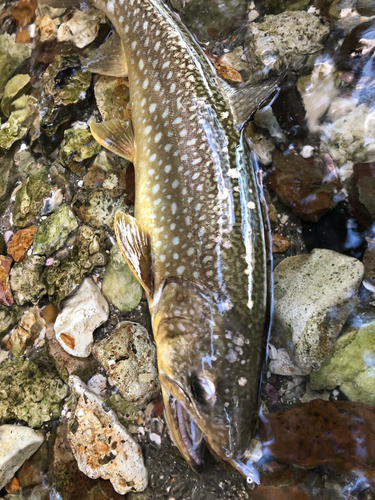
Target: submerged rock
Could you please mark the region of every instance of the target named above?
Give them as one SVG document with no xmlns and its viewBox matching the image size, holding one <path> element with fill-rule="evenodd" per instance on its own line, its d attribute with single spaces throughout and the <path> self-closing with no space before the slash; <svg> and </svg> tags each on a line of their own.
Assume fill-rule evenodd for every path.
<svg viewBox="0 0 375 500">
<path fill-rule="evenodd" d="M 139 446 L 128 433 L 118 420 L 114 412 L 104 405 L 102 400 L 87 388 L 77 376 L 71 376 L 69 380 L 73 396 L 72 409 L 72 415 L 69 420 L 68 439 L 80 470 L 92 478 L 100 477 L 110 480 L 115 490 L 122 495 L 132 490 L 143 491 L 147 485 L 147 472 L 143 462 L 142 452 Z"/>
<path fill-rule="evenodd" d="M 0 338 L 4 336 L 18 321 L 21 317 L 23 313 L 23 308 L 18 306 L 16 303 L 11 306 L 5 306 L 0 304 Z"/>
<path fill-rule="evenodd" d="M 323 43 L 329 32 L 329 28 L 321 24 L 317 16 L 302 11 L 296 12 L 287 11 L 277 15 L 265 16 L 264 22 L 250 24 L 246 44 L 250 56 L 249 72 L 257 76 L 267 76 L 270 72 L 279 74 L 287 69 L 296 71 L 311 64 L 319 51 L 323 49 Z"/>
<path fill-rule="evenodd" d="M 31 457 L 42 444 L 44 440 L 44 436 L 42 432 L 34 431 L 28 427 L 12 425 L 2 425 L 0 428 L 0 489 L 2 489 L 5 485 L 14 475 L 27 459 Z"/>
<path fill-rule="evenodd" d="M 108 76 L 101 76 L 96 83 L 94 89 L 96 102 L 104 122 L 111 119 L 115 116 L 124 121 L 129 120 L 131 114 L 129 100 L 129 86 L 127 80 L 124 78 L 119 78 Z"/>
<path fill-rule="evenodd" d="M 6 209 L 10 199 L 11 194 L 19 177 L 19 174 L 13 160 L 13 154 L 10 152 L 0 158 L 0 180 L 1 178 L 0 187 L 0 215 L 2 215 Z"/>
<path fill-rule="evenodd" d="M 351 400 L 366 403 L 371 405 L 375 405 L 375 322 L 362 327 L 357 331 L 351 331 L 340 337 L 334 346 L 333 351 L 329 358 L 325 360 L 319 370 L 310 374 L 310 385 L 313 390 L 330 389 L 340 386 L 341 391 Z"/>
<path fill-rule="evenodd" d="M 68 21 L 61 24 L 58 30 L 58 42 L 72 42 L 79 48 L 85 47 L 95 40 L 98 33 L 100 21 L 104 18 L 103 13 L 97 9 L 93 8 L 86 10 L 76 10 L 73 15 Z"/>
<path fill-rule="evenodd" d="M 27 91 L 31 80 L 30 76 L 25 74 L 20 74 L 13 77 L 6 85 L 1 103 L 1 107 L 3 114 L 8 118 L 10 114 L 10 106 L 12 102 L 16 100 Z"/>
<path fill-rule="evenodd" d="M 144 405 L 160 392 L 160 388 L 156 363 L 156 349 L 146 329 L 140 325 L 136 323 L 126 321 L 118 324 L 110 336 L 95 344 L 93 348 L 93 354 L 101 364 L 114 384 L 118 387 L 120 394 L 128 401 L 135 403 L 140 406 Z"/>
<path fill-rule="evenodd" d="M 16 328 L 13 332 L 10 339 L 11 349 L 12 354 L 16 357 L 22 356 L 27 348 L 32 346 L 33 343 L 45 326 L 45 321 L 41 316 L 38 308 L 34 307 L 25 312 Z"/>
<path fill-rule="evenodd" d="M 357 260 L 329 250 L 321 249 L 315 249 L 308 255 L 297 255 L 283 260 L 274 270 L 275 325 L 282 336 L 284 346 L 299 367 L 306 370 L 317 370 L 331 351 L 343 325 L 351 312 L 356 298 L 356 294 L 364 273 L 363 264 Z"/>
<path fill-rule="evenodd" d="M 372 478 L 375 471 L 374 457 L 375 449 L 375 408 L 363 403 L 355 403 L 347 401 L 324 401 L 320 398 L 287 411 L 263 415 L 260 421 L 260 431 L 265 453 L 271 455 L 279 461 L 310 469 L 322 465 L 339 472 L 345 471 L 368 475 Z"/>
<path fill-rule="evenodd" d="M 37 226 L 33 225 L 23 229 L 18 230 L 13 236 L 8 245 L 7 251 L 9 255 L 11 255 L 16 262 L 20 262 L 24 260 L 26 256 L 27 252 L 33 243 L 35 233 L 37 230 Z"/>
<path fill-rule="evenodd" d="M 83 357 L 88 357 L 91 353 L 93 341 L 93 331 L 107 320 L 109 315 L 109 307 L 107 302 L 91 278 L 86 278 L 80 286 L 75 294 L 67 299 L 60 314 L 57 317 L 54 327 L 57 339 L 66 352 L 74 356 Z"/>
<path fill-rule="evenodd" d="M 113 246 L 110 252 L 109 262 L 104 277 L 102 287 L 103 292 L 110 302 L 121 311 L 130 311 L 138 305 L 142 297 L 143 292 L 141 286 L 126 262 L 124 258 L 117 242 Z"/>
<path fill-rule="evenodd" d="M 89 190 L 81 189 L 73 199 L 73 207 L 78 217 L 85 222 L 95 227 L 99 228 L 105 225 L 113 229 L 115 215 L 117 211 L 127 212 L 128 208 L 124 202 L 122 197 L 112 198 L 109 191 L 106 189 Z"/>
<path fill-rule="evenodd" d="M 30 427 L 36 428 L 40 427 L 43 423 L 59 416 L 62 408 L 62 402 L 68 392 L 67 387 L 59 378 L 38 366 L 32 362 L 19 358 L 14 360 L 7 360 L 0 364 L 0 421 L 4 422 L 14 419 L 27 422 Z"/>
<path fill-rule="evenodd" d="M 45 258 L 40 256 L 33 255 L 28 257 L 23 261 L 14 265 L 10 273 L 10 281 L 15 300 L 17 304 L 22 305 L 30 301 L 32 302 L 36 302 L 47 292 L 42 273 L 44 269 Z"/>
<path fill-rule="evenodd" d="M 36 107 L 36 99 L 30 96 L 23 96 L 12 103 L 13 110 L 10 115 L 8 120 L 0 129 L 0 148 L 9 150 L 14 143 L 24 137 L 28 131 L 37 114 Z"/>
<path fill-rule="evenodd" d="M 51 215 L 44 220 L 38 228 L 34 238 L 34 242 L 33 253 L 39 255 L 44 255 L 48 256 L 52 253 L 60 248 L 64 245 L 70 234 L 78 229 L 78 224 L 72 209 L 68 205 L 63 204 Z"/>
<path fill-rule="evenodd" d="M 30 56 L 31 52 L 31 48 L 25 43 L 16 43 L 10 35 L 6 34 L 2 34 L 0 37 L 0 98 L 3 96 L 4 88 L 10 77 L 19 64 L 20 64 Z"/>
<path fill-rule="evenodd" d="M 65 145 L 60 150 L 59 157 L 59 161 L 64 167 L 68 168 L 75 173 L 81 173 L 87 162 L 87 160 L 98 154 L 101 147 L 95 140 L 88 130 L 78 129 L 69 129 L 64 132 Z"/>
<path fill-rule="evenodd" d="M 0 304 L 7 306 L 11 306 L 13 303 L 13 296 L 9 281 L 9 275 L 10 269 L 12 262 L 12 257 L 0 256 Z"/>
</svg>

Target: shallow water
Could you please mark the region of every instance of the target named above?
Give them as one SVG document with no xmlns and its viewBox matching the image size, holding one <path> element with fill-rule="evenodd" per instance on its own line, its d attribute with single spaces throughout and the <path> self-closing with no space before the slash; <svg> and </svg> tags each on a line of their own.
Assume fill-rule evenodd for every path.
<svg viewBox="0 0 375 500">
<path fill-rule="evenodd" d="M 125 404 L 99 363 L 75 370 L 86 381 L 101 375 L 99 393 L 141 445 L 150 481 L 144 493 L 128 493 L 130 499 L 368 499 L 375 498 L 375 245 L 375 76 L 375 3 L 370 0 L 266 0 L 256 1 L 220 0 L 182 2 L 171 0 L 170 4 L 194 34 L 217 67 L 235 85 L 287 73 L 276 100 L 258 112 L 245 131 L 262 173 L 273 237 L 273 266 L 275 270 L 275 318 L 261 390 L 262 412 L 250 459 L 260 474 L 261 487 L 249 486 L 240 474 L 216 461 L 208 452 L 202 474 L 193 472 L 172 444 L 162 414 L 161 396 L 140 408 Z M 74 222 L 62 244 L 56 243 L 40 254 L 48 256 L 30 290 L 24 286 L 25 301 L 13 285 L 1 287 L 1 362 L 20 356 L 67 380 L 62 361 L 45 331 L 46 319 L 36 321 L 28 342 L 15 341 L 15 329 L 22 312 L 10 304 L 9 292 L 24 309 L 34 306 L 33 315 L 42 314 L 49 302 L 59 303 L 75 288 L 64 280 L 62 272 L 48 290 L 39 289 L 51 264 L 67 259 L 66 275 L 77 264 L 72 281 L 91 275 L 102 288 L 109 265 L 107 256 L 114 241 L 113 218 L 116 209 L 134 209 L 134 171 L 129 163 L 111 154 L 101 158 L 96 143 L 86 135 L 88 120 L 104 118 L 116 108 L 126 120 L 129 116 L 127 80 L 89 75 L 81 70 L 81 60 L 106 39 L 113 29 L 109 21 L 95 10 L 79 21 L 75 10 L 38 8 L 35 0 L 0 1 L 0 35 L 11 35 L 0 42 L 0 89 L 16 75 L 31 75 L 9 89 L 1 104 L 0 165 L 3 186 L 0 190 L 0 232 L 8 244 L 16 230 L 40 225 L 63 201 L 72 207 L 79 226 L 90 225 L 95 231 L 81 247 L 76 243 Z M 106 481 L 89 479 L 80 472 L 69 447 L 63 426 L 69 416 L 71 401 L 67 399 L 59 422 L 62 403 L 51 417 L 34 426 L 44 431 L 45 443 L 1 490 L 0 496 L 9 499 L 122 499 Z M 133 320 L 151 330 L 146 300 L 131 293 L 125 306 L 107 292 L 110 303 L 109 318 L 93 332 L 96 344 L 106 338 L 120 321 Z M 316 262 L 300 260 L 289 267 L 285 258 L 309 254 L 315 249 L 328 249 L 336 254 L 314 252 Z M 8 134 L 6 124 L 17 100 L 19 112 Z M 4 412 L 1 423 L 30 422 Z M 74 144 L 64 132 L 69 129 L 84 131 Z M 32 254 L 29 244 L 22 240 L 20 253 Z M 64 452 L 56 445 L 56 435 L 69 450 Z M 117 288 L 116 269 L 109 288 Z M 47 174 L 40 181 L 34 176 L 45 169 Z M 0 239 L 0 256 L 7 252 Z M 12 308 L 12 320 L 4 308 Z M 31 95 L 27 102 L 16 99 Z"/>
</svg>

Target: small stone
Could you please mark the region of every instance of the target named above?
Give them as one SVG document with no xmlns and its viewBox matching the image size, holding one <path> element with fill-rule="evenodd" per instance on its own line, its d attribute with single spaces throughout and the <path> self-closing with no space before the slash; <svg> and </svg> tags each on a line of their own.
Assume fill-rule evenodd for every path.
<svg viewBox="0 0 375 500">
<path fill-rule="evenodd" d="M 292 361 L 287 351 L 283 348 L 277 349 L 271 344 L 269 344 L 269 357 L 271 360 L 269 367 L 270 372 L 278 375 L 287 376 L 294 376 L 307 375 L 310 371 L 299 368 Z"/>
<path fill-rule="evenodd" d="M 363 264 L 357 260 L 329 250 L 321 249 L 315 249 L 308 255 L 298 255 L 284 259 L 274 270 L 275 325 L 281 334 L 284 346 L 297 366 L 305 370 L 317 370 L 331 351 L 343 325 L 351 312 L 356 298 L 356 294 L 364 273 Z"/>
<path fill-rule="evenodd" d="M 117 386 L 121 395 L 128 401 L 135 403 L 140 406 L 144 406 L 148 402 L 160 392 L 160 388 L 156 363 L 156 349 L 146 329 L 140 325 L 132 322 L 125 321 L 118 324 L 110 336 L 95 344 L 93 348 L 93 354 L 98 360 L 106 371 L 113 384 Z"/>
<path fill-rule="evenodd" d="M 45 322 L 41 316 L 38 308 L 34 307 L 25 312 L 16 328 L 13 332 L 10 339 L 11 349 L 12 354 L 16 357 L 22 356 L 27 348 L 32 346 L 33 343 L 45 326 Z"/>
<path fill-rule="evenodd" d="M 100 290 L 91 278 L 85 278 L 75 294 L 67 299 L 61 312 L 57 318 L 54 327 L 57 339 L 66 352 L 74 356 L 83 357 L 88 357 L 91 353 L 93 341 L 93 331 L 107 320 L 109 315 L 109 307 L 107 302 L 101 293 Z"/>
<path fill-rule="evenodd" d="M 7 360 L 0 364 L 0 421 L 4 422 L 14 419 L 27 422 L 30 427 L 37 428 L 41 426 L 44 422 L 59 417 L 61 411 L 63 399 L 66 397 L 68 392 L 67 387 L 59 378 L 32 362 L 21 358 L 13 360 Z"/>
<path fill-rule="evenodd" d="M 19 98 L 15 101 L 11 105 L 14 110 L 11 113 L 8 120 L 0 129 L 0 147 L 9 150 L 14 143 L 24 137 L 28 131 L 37 114 L 36 105 L 36 99 L 26 95 Z"/>
<path fill-rule="evenodd" d="M 47 292 L 44 280 L 42 274 L 45 262 L 45 258 L 40 256 L 33 255 L 28 257 L 23 261 L 14 265 L 10 273 L 10 282 L 16 303 L 22 305 L 30 301 L 32 302 L 36 302 Z"/>
<path fill-rule="evenodd" d="M 58 28 L 54 22 L 49 15 L 45 15 L 42 19 L 39 19 L 38 26 L 39 35 L 39 39 L 40 43 L 44 43 L 43 42 L 55 40 L 57 38 L 57 34 Z"/>
<path fill-rule="evenodd" d="M 12 494 L 21 494 L 21 490 L 19 482 L 17 478 L 15 477 L 13 477 L 5 486 L 7 493 Z"/>
<path fill-rule="evenodd" d="M 39 255 L 44 255 L 49 256 L 55 251 L 61 248 L 66 242 L 70 234 L 78 229 L 78 224 L 72 209 L 68 205 L 63 204 L 51 215 L 44 220 L 38 228 L 34 238 L 34 242 L 33 253 Z"/>
<path fill-rule="evenodd" d="M 27 460 L 24 463 L 17 473 L 17 478 L 22 489 L 30 486 L 34 486 L 39 484 L 43 484 L 47 480 L 48 468 L 48 463 L 49 445 L 48 441 L 44 441 L 41 447 Z"/>
<path fill-rule="evenodd" d="M 10 106 L 12 102 L 16 100 L 27 91 L 31 80 L 30 76 L 25 74 L 19 74 L 12 78 L 6 85 L 4 90 L 4 94 L 1 103 L 1 108 L 5 116 L 9 118 L 10 112 Z"/>
<path fill-rule="evenodd" d="M 290 246 L 290 243 L 287 238 L 283 236 L 278 233 L 274 233 L 272 236 L 272 252 L 275 253 L 282 253 L 286 251 Z"/>
<path fill-rule="evenodd" d="M 104 277 L 102 287 L 103 293 L 111 303 L 121 311 L 130 311 L 138 305 L 142 297 L 143 292 L 141 286 L 126 262 L 124 258 L 117 242 L 113 246 L 110 252 L 109 262 Z"/>
<path fill-rule="evenodd" d="M 128 208 L 125 204 L 122 197 L 112 198 L 107 189 L 99 189 L 86 191 L 85 189 L 81 189 L 73 199 L 73 207 L 78 217 L 85 222 L 88 223 L 94 227 L 99 228 L 105 225 L 113 229 L 115 215 L 117 211 L 127 212 Z"/>
<path fill-rule="evenodd" d="M 77 375 L 85 382 L 94 372 L 99 366 L 98 361 L 92 356 L 84 358 L 77 358 L 79 357 L 69 355 L 61 346 L 57 339 L 52 325 L 49 325 L 46 330 L 46 341 L 49 355 L 51 356 L 61 379 L 68 383 L 69 375 Z"/>
<path fill-rule="evenodd" d="M 243 59 L 244 54 L 242 46 L 237 46 L 234 50 L 223 55 L 220 59 L 221 62 L 226 65 L 232 67 L 239 72 L 245 71 L 248 67 L 248 65 Z"/>
<path fill-rule="evenodd" d="M 0 256 L 0 303 L 7 306 L 11 306 L 13 303 L 13 296 L 9 281 L 9 273 L 12 262 L 12 257 Z"/>
<path fill-rule="evenodd" d="M 5 306 L 0 304 L 0 338 L 2 338 L 19 320 L 23 313 L 23 308 L 18 306 L 16 303 L 11 306 Z"/>
<path fill-rule="evenodd" d="M 98 33 L 100 20 L 103 20 L 103 13 L 95 8 L 85 10 L 76 10 L 69 21 L 62 23 L 58 30 L 58 42 L 71 42 L 79 48 L 85 47 L 94 41 Z"/>
<path fill-rule="evenodd" d="M 24 260 L 26 256 L 27 252 L 33 243 L 35 233 L 38 227 L 34 225 L 26 228 L 18 230 L 13 236 L 8 245 L 7 252 L 10 256 L 11 255 L 16 262 L 20 262 Z"/>
<path fill-rule="evenodd" d="M 89 131 L 81 129 L 69 129 L 64 132 L 65 145 L 60 150 L 59 157 L 59 161 L 64 167 L 69 168 L 72 172 L 77 173 L 81 172 L 87 163 L 87 160 L 98 154 L 101 147 L 95 140 Z"/>
<path fill-rule="evenodd" d="M 0 98 L 2 97 L 5 86 L 11 75 L 17 67 L 20 64 L 30 56 L 31 52 L 31 48 L 27 45 L 23 43 L 16 43 L 11 36 L 7 34 L 0 35 Z"/>
<path fill-rule="evenodd" d="M 42 444 L 44 440 L 44 436 L 42 432 L 35 431 L 26 426 L 6 425 L 0 426 L 0 490 L 10 480 L 25 461 L 31 457 Z"/>
<path fill-rule="evenodd" d="M 337 341 L 329 358 L 324 361 L 319 370 L 310 374 L 310 385 L 313 390 L 332 389 L 339 386 L 341 390 L 350 400 L 375 405 L 375 323 L 371 323 L 363 326 L 358 331 L 351 331 L 340 337 Z"/>
<path fill-rule="evenodd" d="M 94 89 L 96 102 L 104 122 L 111 119 L 115 116 L 124 121 L 129 120 L 131 116 L 129 98 L 129 86 L 127 80 L 123 78 L 107 76 L 101 76 L 96 83 Z"/>
<path fill-rule="evenodd" d="M 54 324 L 58 315 L 60 311 L 59 311 L 58 307 L 52 304 L 49 304 L 41 310 L 41 315 L 47 325 Z"/>
<path fill-rule="evenodd" d="M 115 413 L 104 405 L 102 400 L 88 389 L 77 376 L 71 376 L 69 381 L 73 396 L 72 409 L 72 415 L 69 420 L 68 440 L 81 471 L 92 478 L 102 477 L 110 480 L 115 490 L 122 495 L 132 490 L 143 491 L 147 485 L 147 472 L 143 462 L 142 452 L 139 446 L 117 419 Z"/>
</svg>

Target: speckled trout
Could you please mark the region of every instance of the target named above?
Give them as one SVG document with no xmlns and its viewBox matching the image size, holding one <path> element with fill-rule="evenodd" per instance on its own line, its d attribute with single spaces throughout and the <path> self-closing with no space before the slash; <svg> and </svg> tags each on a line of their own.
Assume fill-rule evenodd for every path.
<svg viewBox="0 0 375 500">
<path fill-rule="evenodd" d="M 93 72 L 118 76 L 129 76 L 131 123 L 116 119 L 91 125 L 91 132 L 100 144 L 135 163 L 135 218 L 127 214 L 117 213 L 115 223 L 116 234 L 126 260 L 146 292 L 157 350 L 158 366 L 167 420 L 172 437 L 184 457 L 193 468 L 199 469 L 203 462 L 203 443 L 207 443 L 215 455 L 248 475 L 244 454 L 249 444 L 258 408 L 259 383 L 267 335 L 267 267 L 265 234 L 256 176 L 247 143 L 243 133 L 243 125 L 251 114 L 277 87 L 277 83 L 233 89 L 219 77 L 197 43 L 178 19 L 160 0 L 92 0 L 91 5 L 104 11 L 117 32 L 84 64 Z M 57 0 L 55 6 L 68 3 Z"/>
</svg>

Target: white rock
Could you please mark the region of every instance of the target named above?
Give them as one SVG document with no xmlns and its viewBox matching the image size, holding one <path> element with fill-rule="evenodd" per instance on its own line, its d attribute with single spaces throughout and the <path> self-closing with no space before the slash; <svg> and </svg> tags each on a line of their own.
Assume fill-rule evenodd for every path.
<svg viewBox="0 0 375 500">
<path fill-rule="evenodd" d="M 301 152 L 301 156 L 304 158 L 309 158 L 313 155 L 314 147 L 309 145 L 306 145 L 302 148 Z"/>
<path fill-rule="evenodd" d="M 344 323 L 351 312 L 356 293 L 363 277 L 364 269 L 363 265 L 360 261 L 326 249 L 315 249 L 308 255 L 297 255 L 283 260 L 274 270 L 275 325 L 281 336 L 284 346 L 297 366 L 304 370 L 317 370 L 322 362 L 330 352 L 337 338 Z"/>
<path fill-rule="evenodd" d="M 142 453 L 140 447 L 133 439 L 124 427 L 119 422 L 115 413 L 104 405 L 103 400 L 89 390 L 87 386 L 76 376 L 70 376 L 69 381 L 73 396 L 72 411 L 69 421 L 68 440 L 80 470 L 92 479 L 100 478 L 109 479 L 117 493 L 124 494 L 132 490 L 143 491 L 147 486 L 147 471 L 144 465 Z"/>
<path fill-rule="evenodd" d="M 298 367 L 293 363 L 287 351 L 283 348 L 277 349 L 271 344 L 269 344 L 269 356 L 271 360 L 269 365 L 269 369 L 272 373 L 285 376 L 306 375 L 309 373 L 309 370 L 305 370 Z"/>
<path fill-rule="evenodd" d="M 59 42 L 68 41 L 72 41 L 78 48 L 82 48 L 94 41 L 98 33 L 100 22 L 102 18 L 102 13 L 98 10 L 93 8 L 86 11 L 76 10 L 71 19 L 60 26 L 57 33 Z"/>
<path fill-rule="evenodd" d="M 87 385 L 90 390 L 97 395 L 102 395 L 106 392 L 107 384 L 107 378 L 105 377 L 101 374 L 97 374 L 93 376 L 87 381 Z"/>
<path fill-rule="evenodd" d="M 24 462 L 32 456 L 44 441 L 44 436 L 42 432 L 35 431 L 29 427 L 12 425 L 2 425 L 0 428 L 0 490 L 12 478 L 18 469 L 22 466 Z"/>
<path fill-rule="evenodd" d="M 79 357 L 88 357 L 91 353 L 93 341 L 93 331 L 107 320 L 109 315 L 109 307 L 107 301 L 101 293 L 98 287 L 91 278 L 86 278 L 74 294 L 65 301 L 63 308 L 57 318 L 54 326 L 56 337 L 60 344 L 68 354 Z"/>
</svg>

